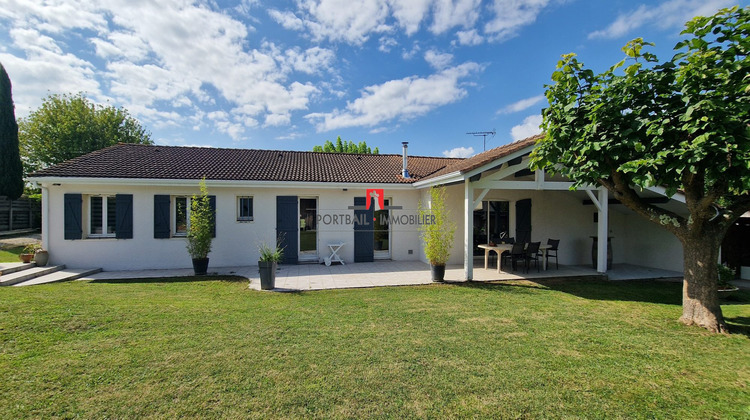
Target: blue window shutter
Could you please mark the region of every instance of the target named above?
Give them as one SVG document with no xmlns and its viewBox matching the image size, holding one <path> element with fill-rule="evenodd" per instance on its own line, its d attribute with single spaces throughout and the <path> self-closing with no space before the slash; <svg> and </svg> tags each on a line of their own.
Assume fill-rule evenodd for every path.
<svg viewBox="0 0 750 420">
<path fill-rule="evenodd" d="M 133 194 L 116 194 L 116 218 L 115 233 L 117 239 L 129 239 L 133 238 Z"/>
<path fill-rule="evenodd" d="M 171 222 L 170 217 L 170 195 L 154 195 L 154 238 L 161 239 L 170 237 Z"/>
<path fill-rule="evenodd" d="M 212 228 L 212 237 L 216 238 L 216 219 L 217 221 L 216 214 L 216 196 L 210 195 L 209 198 L 209 204 L 211 211 L 211 215 L 213 223 Z"/>
<path fill-rule="evenodd" d="M 64 239 L 69 240 L 82 239 L 82 194 L 64 194 Z"/>
</svg>

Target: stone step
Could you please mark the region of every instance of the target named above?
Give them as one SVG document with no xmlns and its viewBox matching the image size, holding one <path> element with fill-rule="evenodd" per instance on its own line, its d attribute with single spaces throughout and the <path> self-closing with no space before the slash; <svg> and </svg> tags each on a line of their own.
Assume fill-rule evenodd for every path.
<svg viewBox="0 0 750 420">
<path fill-rule="evenodd" d="M 37 285 L 57 282 L 70 281 L 74 280 L 101 272 L 102 268 L 88 269 L 65 269 L 41 276 L 30 279 L 13 285 L 14 287 Z"/>
<path fill-rule="evenodd" d="M 0 276 L 0 286 L 9 286 L 52 273 L 59 271 L 65 268 L 65 265 L 60 265 L 56 266 L 34 267 L 7 275 Z"/>
<path fill-rule="evenodd" d="M 6 275 L 17 272 L 36 267 L 35 263 L 24 263 L 21 262 L 17 263 L 0 263 L 0 277 Z"/>
</svg>

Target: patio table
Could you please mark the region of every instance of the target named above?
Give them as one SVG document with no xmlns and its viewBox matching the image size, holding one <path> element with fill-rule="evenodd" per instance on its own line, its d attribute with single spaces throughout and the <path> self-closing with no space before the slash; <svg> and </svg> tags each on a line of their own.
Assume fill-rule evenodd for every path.
<svg viewBox="0 0 750 420">
<path fill-rule="evenodd" d="M 488 261 L 489 253 L 493 251 L 498 255 L 497 269 L 498 273 L 501 272 L 501 254 L 506 251 L 510 252 L 512 250 L 513 244 L 497 244 L 492 246 L 488 244 L 481 244 L 477 246 L 485 250 L 484 263 L 484 268 L 488 270 Z M 551 248 L 551 245 L 547 244 L 541 244 L 539 249 L 542 251 L 542 266 L 543 270 L 547 271 L 547 250 Z"/>
</svg>

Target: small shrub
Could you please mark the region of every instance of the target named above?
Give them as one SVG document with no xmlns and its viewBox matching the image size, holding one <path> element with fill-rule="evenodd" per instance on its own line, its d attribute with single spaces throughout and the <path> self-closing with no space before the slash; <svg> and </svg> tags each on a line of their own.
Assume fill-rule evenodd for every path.
<svg viewBox="0 0 750 420">
<path fill-rule="evenodd" d="M 444 187 L 432 187 L 430 190 L 431 204 L 427 208 L 423 203 L 419 202 L 419 214 L 422 219 L 430 222 L 420 225 L 420 236 L 424 243 L 424 250 L 427 260 L 433 265 L 445 265 L 450 257 L 456 226 L 450 215 L 450 211 L 446 208 L 445 197 L 446 195 Z"/>
<path fill-rule="evenodd" d="M 207 258 L 211 250 L 213 237 L 214 218 L 210 204 L 210 200 L 204 178 L 200 183 L 200 195 L 192 195 L 190 206 L 190 224 L 187 234 L 187 249 L 192 259 L 200 259 Z"/>
</svg>

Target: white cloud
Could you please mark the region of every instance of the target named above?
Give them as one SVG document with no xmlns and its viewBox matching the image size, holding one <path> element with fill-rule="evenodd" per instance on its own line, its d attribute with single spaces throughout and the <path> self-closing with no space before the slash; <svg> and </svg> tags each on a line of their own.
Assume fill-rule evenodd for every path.
<svg viewBox="0 0 750 420">
<path fill-rule="evenodd" d="M 498 110 L 496 114 L 508 114 L 522 111 L 527 109 L 545 100 L 545 95 L 539 95 L 532 97 L 523 99 L 516 102 L 508 105 Z"/>
<path fill-rule="evenodd" d="M 361 97 L 347 104 L 344 110 L 337 109 L 328 113 L 313 113 L 306 116 L 310 121 L 315 123 L 319 132 L 349 127 L 370 127 L 397 119 L 404 120 L 423 115 L 440 106 L 455 102 L 466 96 L 467 92 L 461 85 L 461 79 L 483 70 L 481 66 L 473 61 L 443 70 L 426 78 L 413 76 L 364 88 Z"/>
<path fill-rule="evenodd" d="M 458 42 L 461 45 L 469 46 L 473 46 L 481 44 L 485 39 L 478 33 L 476 29 L 470 29 L 472 30 L 461 31 L 457 31 L 456 34 Z"/>
<path fill-rule="evenodd" d="M 451 158 L 466 158 L 471 156 L 475 153 L 473 147 L 459 147 L 449 150 L 443 151 L 443 156 Z"/>
<path fill-rule="evenodd" d="M 225 13 L 213 10 L 212 5 L 184 0 L 143 1 L 135 8 L 129 0 L 51 0 L 40 2 L 10 0 L 0 11 L 0 17 L 11 26 L 9 32 L 19 53 L 1 52 L 0 58 L 13 78 L 17 112 L 21 117 L 39 105 L 46 94 L 84 91 L 93 99 L 100 102 L 110 99 L 102 92 L 105 87 L 116 103 L 124 106 L 137 116 L 160 126 L 180 125 L 201 127 L 204 120 L 235 139 L 242 139 L 245 128 L 259 125 L 274 126 L 289 124 L 293 112 L 307 109 L 312 96 L 321 91 L 309 82 L 287 80 L 294 74 L 317 74 L 329 70 L 336 57 L 332 50 L 319 47 L 281 49 L 267 42 L 258 49 L 248 48 L 249 33 L 253 28 Z M 204 115 L 196 104 L 214 106 L 218 100 L 231 111 L 222 120 Z M 90 39 L 81 53 L 47 35 L 53 33 L 55 39 Z M 105 71 L 96 72 L 93 64 L 82 57 L 92 52 L 104 62 Z M 82 31 L 96 31 L 96 37 L 82 37 Z M 246 12 L 254 3 L 246 0 L 242 6 Z M 288 14 L 279 12 L 276 19 L 289 18 Z"/>
<path fill-rule="evenodd" d="M 494 41 L 502 41 L 515 36 L 518 30 L 522 27 L 533 23 L 541 12 L 550 2 L 550 0 L 494 0 L 491 9 L 495 12 L 495 17 L 489 22 L 484 25 L 484 32 Z"/>
<path fill-rule="evenodd" d="M 271 18 L 281 25 L 286 29 L 299 31 L 304 29 L 305 26 L 303 21 L 299 18 L 292 12 L 284 12 L 273 9 L 270 9 L 268 12 Z"/>
<path fill-rule="evenodd" d="M 542 115 L 532 115 L 527 117 L 523 120 L 522 124 L 512 127 L 511 132 L 511 136 L 514 141 L 521 140 L 532 136 L 538 134 L 542 132 L 540 126 L 542 122 Z"/>
<path fill-rule="evenodd" d="M 441 53 L 434 50 L 429 50 L 424 54 L 425 61 L 438 71 L 449 66 L 453 59 L 453 55 L 448 53 Z"/>
<path fill-rule="evenodd" d="M 425 18 L 429 11 L 432 1 L 433 0 L 388 0 L 394 17 L 398 22 L 400 27 L 402 27 L 407 35 L 412 35 L 418 31 L 421 23 Z"/>
<path fill-rule="evenodd" d="M 390 52 L 392 48 L 398 45 L 398 42 L 393 38 L 389 36 L 384 36 L 379 39 L 379 45 L 378 50 L 382 52 L 386 53 Z"/>
<path fill-rule="evenodd" d="M 642 5 L 630 12 L 621 14 L 609 25 L 604 29 L 589 33 L 588 39 L 603 38 L 616 38 L 624 36 L 634 30 L 643 26 L 656 26 L 662 29 L 680 27 L 694 16 L 707 16 L 715 14 L 718 9 L 730 6 L 733 2 L 729 0 L 669 0 L 656 7 L 652 6 Z"/>
<path fill-rule="evenodd" d="M 56 94 L 85 91 L 90 98 L 100 101 L 109 99 L 102 93 L 99 82 L 94 78 L 94 66 L 89 62 L 69 53 L 64 52 L 62 48 L 56 41 L 34 29 L 24 28 L 13 28 L 10 32 L 14 46 L 25 49 L 25 58 L 6 53 L 0 53 L 0 61 L 5 67 L 11 79 L 13 86 L 13 95 L 17 117 L 24 117 L 41 104 L 43 98 L 51 94 Z"/>
<path fill-rule="evenodd" d="M 353 44 L 359 45 L 368 40 L 370 33 L 378 33 L 387 32 L 391 29 L 384 23 L 390 12 L 384 0 L 364 0 L 357 2 L 357 6 L 353 8 L 350 0 L 301 0 L 298 2 L 300 19 L 305 27 L 316 41 L 327 39 L 334 41 L 343 41 Z"/>
<path fill-rule="evenodd" d="M 441 34 L 455 27 L 469 28 L 473 26 L 479 16 L 481 0 L 436 0 L 434 5 L 433 18 L 433 22 L 429 30 L 435 34 Z"/>
</svg>

